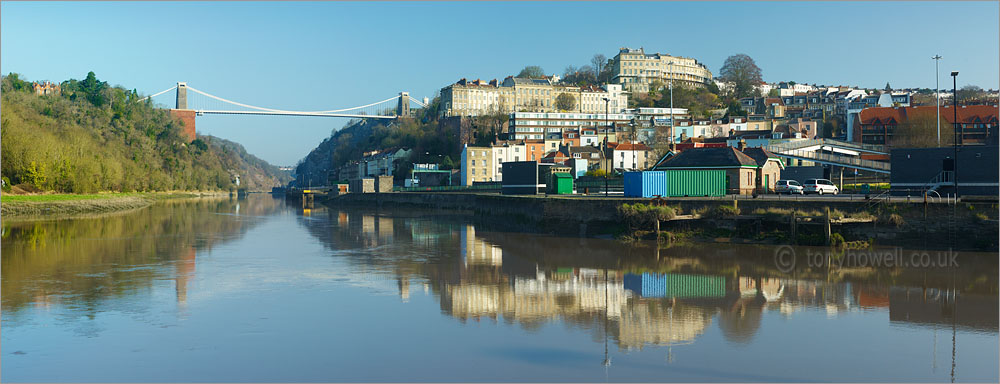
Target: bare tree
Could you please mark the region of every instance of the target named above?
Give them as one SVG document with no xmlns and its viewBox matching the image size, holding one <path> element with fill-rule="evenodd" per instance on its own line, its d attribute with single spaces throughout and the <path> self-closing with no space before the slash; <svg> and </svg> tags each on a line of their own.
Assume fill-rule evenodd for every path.
<svg viewBox="0 0 1000 384">
<path fill-rule="evenodd" d="M 590 62 L 592 66 L 594 73 L 595 78 L 599 77 L 605 66 L 607 62 L 607 59 L 605 55 L 598 53 L 593 56 Z"/>
<path fill-rule="evenodd" d="M 965 103 L 977 100 L 983 98 L 985 95 L 985 91 L 981 87 L 974 85 L 966 85 L 958 90 L 958 98 L 960 103 Z"/>
<path fill-rule="evenodd" d="M 890 144 L 894 147 L 913 147 L 917 148 L 938 147 L 937 134 L 937 127 L 936 116 L 933 114 L 922 115 L 910 116 L 907 120 L 900 122 L 891 134 Z M 941 128 L 941 146 L 946 146 L 950 145 L 954 142 L 952 125 L 942 118 L 940 126 Z"/>
<path fill-rule="evenodd" d="M 720 71 L 722 81 L 733 83 L 733 89 L 735 97 L 739 98 L 758 95 L 757 87 L 761 83 L 762 79 L 761 69 L 757 66 L 752 58 L 745 54 L 737 54 L 727 58 Z"/>
<path fill-rule="evenodd" d="M 563 76 L 565 78 L 570 76 L 576 73 L 578 70 L 575 66 L 571 65 L 570 65 L 565 68 Z"/>
</svg>

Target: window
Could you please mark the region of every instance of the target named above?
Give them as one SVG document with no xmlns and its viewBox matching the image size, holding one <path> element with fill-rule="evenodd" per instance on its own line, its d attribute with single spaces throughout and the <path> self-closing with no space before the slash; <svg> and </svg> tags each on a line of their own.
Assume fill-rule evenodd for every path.
<svg viewBox="0 0 1000 384">
<path fill-rule="evenodd" d="M 477 165 L 476 164 L 475 160 L 471 160 L 471 165 L 473 166 Z"/>
</svg>

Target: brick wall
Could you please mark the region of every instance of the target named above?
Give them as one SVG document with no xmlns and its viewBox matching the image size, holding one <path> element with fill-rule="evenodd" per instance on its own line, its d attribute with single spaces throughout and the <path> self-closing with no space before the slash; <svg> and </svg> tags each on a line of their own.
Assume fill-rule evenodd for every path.
<svg viewBox="0 0 1000 384">
<path fill-rule="evenodd" d="M 184 110 L 170 109 L 170 112 L 173 117 L 183 123 L 182 132 L 182 136 L 186 138 L 188 143 L 196 139 L 195 118 L 196 114 L 194 110 Z"/>
</svg>

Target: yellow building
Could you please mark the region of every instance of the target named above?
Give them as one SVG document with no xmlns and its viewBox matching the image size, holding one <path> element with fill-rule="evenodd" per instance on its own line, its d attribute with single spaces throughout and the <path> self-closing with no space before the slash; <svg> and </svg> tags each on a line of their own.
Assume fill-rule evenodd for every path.
<svg viewBox="0 0 1000 384">
<path fill-rule="evenodd" d="M 461 154 L 461 184 L 467 186 L 472 184 L 477 181 L 494 181 L 490 168 L 493 163 L 493 150 L 489 147 L 481 147 L 465 146 Z"/>
<path fill-rule="evenodd" d="M 651 85 L 655 82 L 661 82 L 666 87 L 672 79 L 675 86 L 695 86 L 702 87 L 712 82 L 713 75 L 705 65 L 692 58 L 673 56 L 659 53 L 647 54 L 642 49 L 621 48 L 619 54 L 615 56 L 612 71 L 613 77 L 611 82 L 623 85 L 626 90 L 634 93 L 641 92 L 648 92 Z"/>
</svg>

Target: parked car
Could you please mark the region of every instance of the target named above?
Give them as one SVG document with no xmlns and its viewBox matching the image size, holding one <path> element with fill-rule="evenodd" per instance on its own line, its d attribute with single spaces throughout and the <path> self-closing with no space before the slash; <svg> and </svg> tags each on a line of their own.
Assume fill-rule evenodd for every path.
<svg viewBox="0 0 1000 384">
<path fill-rule="evenodd" d="M 835 195 L 839 193 L 839 189 L 828 179 L 808 179 L 803 185 L 803 192 L 806 194 L 815 193 L 820 195 L 825 194 L 833 194 Z"/>
<path fill-rule="evenodd" d="M 804 194 L 804 189 L 802 185 L 795 180 L 778 180 L 775 185 L 775 192 L 779 194 L 785 193 L 790 194 Z"/>
</svg>

